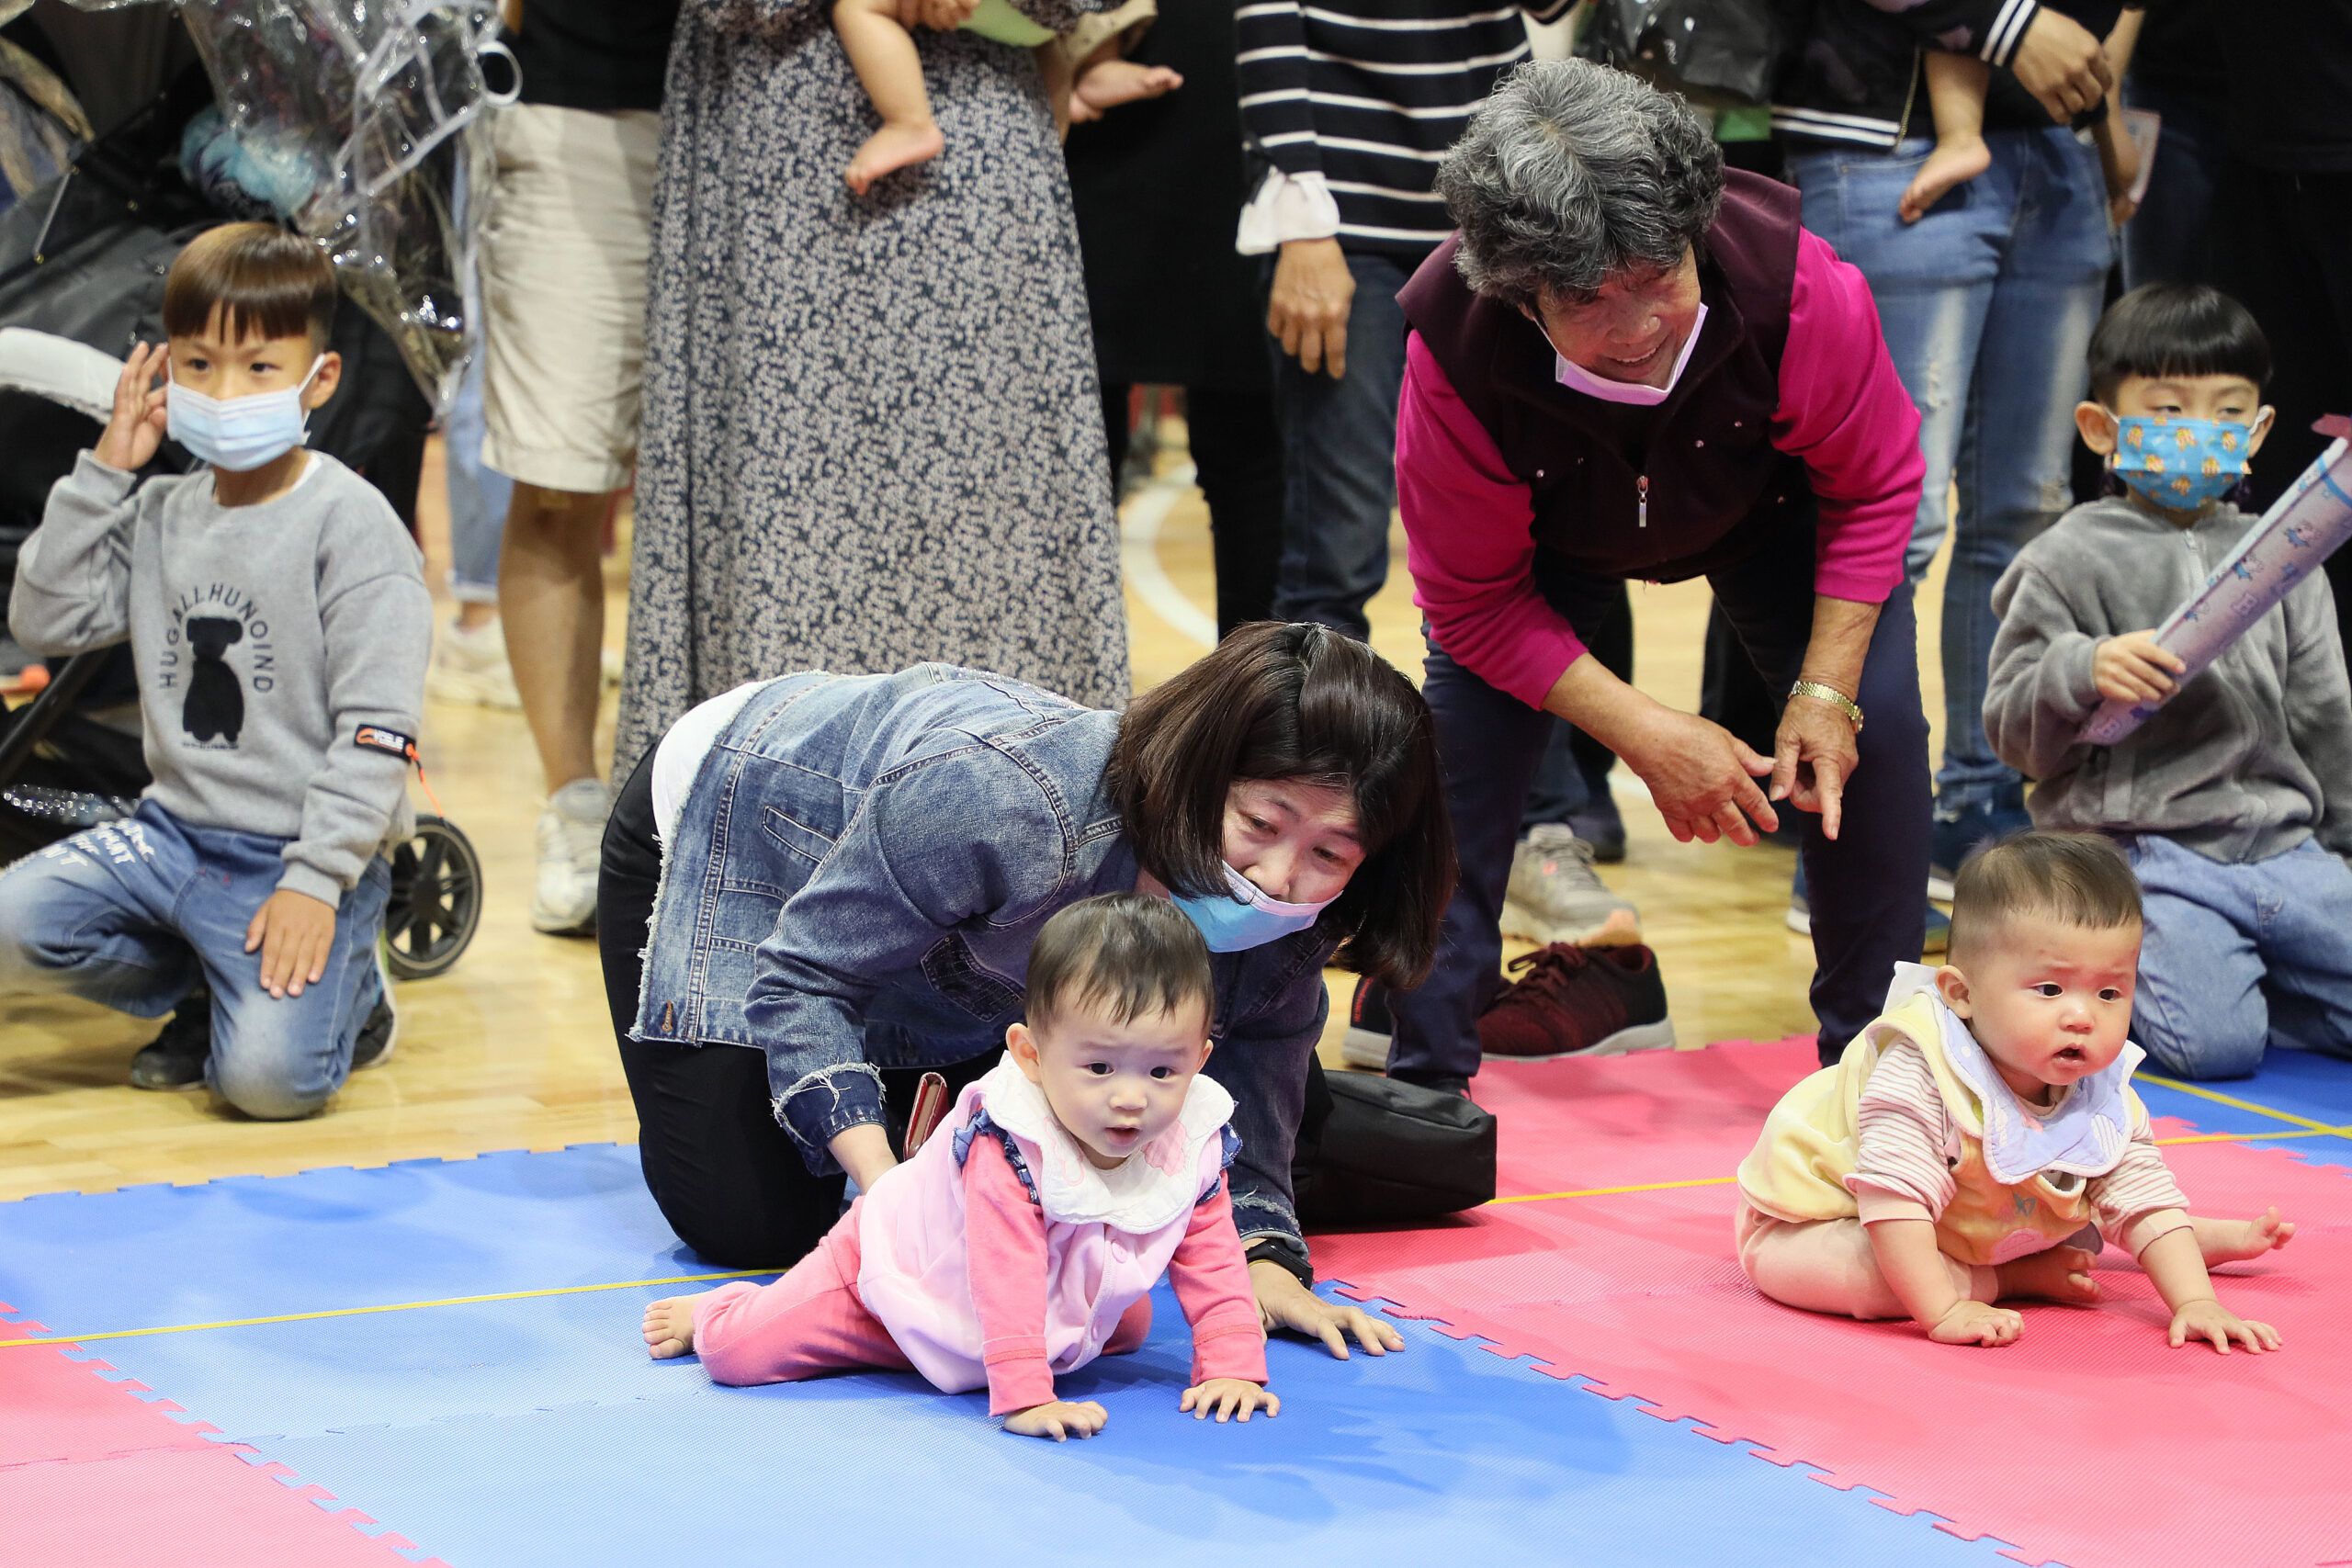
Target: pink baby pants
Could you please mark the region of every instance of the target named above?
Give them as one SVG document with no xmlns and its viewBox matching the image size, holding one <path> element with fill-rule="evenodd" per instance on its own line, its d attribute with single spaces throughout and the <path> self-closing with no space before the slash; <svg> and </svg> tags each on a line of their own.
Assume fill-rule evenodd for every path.
<svg viewBox="0 0 2352 1568">
<path fill-rule="evenodd" d="M 912 1370 L 910 1362 L 856 1292 L 860 1254 L 855 1224 L 847 1219 L 830 1231 L 815 1250 L 777 1280 L 763 1286 L 742 1280 L 728 1283 L 700 1297 L 695 1310 L 695 1350 L 713 1381 L 729 1386 L 797 1381 L 833 1371 L 867 1369 Z M 1139 1348 L 1149 1330 L 1151 1307 L 1148 1296 L 1137 1300 L 1122 1317 L 1103 1353 L 1123 1354 Z"/>
</svg>

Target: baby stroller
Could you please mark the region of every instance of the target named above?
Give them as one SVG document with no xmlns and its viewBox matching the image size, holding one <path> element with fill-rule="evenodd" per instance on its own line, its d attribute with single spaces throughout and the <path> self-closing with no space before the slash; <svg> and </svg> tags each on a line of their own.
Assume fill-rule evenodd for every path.
<svg viewBox="0 0 2352 1568">
<path fill-rule="evenodd" d="M 13 575 L 15 547 L 38 524 L 49 489 L 99 434 L 120 363 L 114 356 L 130 340 L 160 341 L 162 272 L 190 230 L 219 220 L 190 197 L 141 175 L 153 164 L 114 156 L 101 141 L 55 184 L 0 215 L 0 598 Z M 136 700 L 125 649 L 116 648 L 65 660 L 33 701 L 0 713 L 0 866 L 79 830 L 128 815 L 148 782 L 134 711 L 128 725 L 107 723 L 107 709 Z M 478 929 L 482 907 L 481 857 L 464 832 L 439 815 L 419 815 L 413 836 L 389 850 L 392 879 L 384 935 L 386 967 L 402 980 L 435 976 L 454 965 Z M 354 310 L 340 311 L 334 345 L 346 355 L 354 389 L 391 384 L 415 397 L 389 342 Z M 356 402 L 358 418 L 314 421 L 312 444 L 365 472 L 388 423 Z M 185 471 L 194 463 L 168 443 L 150 472 Z"/>
</svg>

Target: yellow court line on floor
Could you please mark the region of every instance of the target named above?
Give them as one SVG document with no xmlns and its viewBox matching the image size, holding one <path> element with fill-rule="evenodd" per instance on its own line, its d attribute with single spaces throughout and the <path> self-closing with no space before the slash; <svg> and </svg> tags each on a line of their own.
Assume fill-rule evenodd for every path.
<svg viewBox="0 0 2352 1568">
<path fill-rule="evenodd" d="M 2251 1101 L 2221 1093 L 2192 1084 L 2142 1072 L 2138 1079 L 2229 1107 L 2262 1115 L 2316 1132 L 2341 1133 L 2342 1129 L 2329 1127 L 2320 1122 L 2298 1116 Z"/>
<path fill-rule="evenodd" d="M 1736 1176 L 1718 1177 L 1501 1197 L 1488 1201 L 1483 1207 L 1544 1201 L 1584 1198 L 1730 1184 L 1737 1179 Z M 2194 1134 L 2156 1140 L 2162 1145 L 2223 1142 L 2267 1141 L 2325 1135 L 2352 1136 L 2352 1126 L 2332 1127 L 2312 1122 L 2305 1130 L 2293 1132 Z"/>
<path fill-rule="evenodd" d="M 603 1292 L 762 1277 L 776 1270 L 744 1270 L 618 1281 L 317 1311 L 279 1315 L 93 1333 L 0 1339 L 0 1348 L 51 1345 L 77 1345 L 107 1340 Z M 1736 1180 L 1736 1175 L 1499 1197 L 1480 1207 L 1725 1185 Z M 2325 1135 L 2352 1136 L 2352 1125 L 2334 1127 L 2313 1122 L 2297 1132 L 2198 1134 L 2156 1140 L 2163 1145 L 2278 1140 Z"/>
<path fill-rule="evenodd" d="M 756 1278 L 778 1272 L 769 1269 L 739 1271 L 618 1281 L 490 1294 L 334 1309 L 243 1319 L 73 1335 L 56 1335 L 0 1340 L 0 1348 L 43 1345 L 75 1344 L 142 1337 L 272 1325 L 467 1304 L 475 1304 L 628 1289 Z"/>
</svg>

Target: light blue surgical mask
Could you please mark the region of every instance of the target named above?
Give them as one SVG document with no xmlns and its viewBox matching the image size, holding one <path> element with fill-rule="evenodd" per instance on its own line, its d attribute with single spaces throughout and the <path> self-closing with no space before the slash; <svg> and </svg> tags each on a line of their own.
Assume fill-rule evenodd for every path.
<svg viewBox="0 0 2352 1568">
<path fill-rule="evenodd" d="M 2179 416 L 2120 416 L 2113 470 L 2119 479 L 2151 502 L 2177 511 L 2192 512 L 2230 493 L 2245 477 L 2249 449 L 2261 425 Z"/>
<path fill-rule="evenodd" d="M 1333 900 L 1312 904 L 1292 904 L 1272 898 L 1228 863 L 1224 866 L 1229 892 L 1206 897 L 1171 893 L 1171 901 L 1202 932 L 1210 952 L 1229 953 L 1259 947 L 1311 927 Z"/>
<path fill-rule="evenodd" d="M 255 469 L 305 443 L 307 416 L 300 397 L 324 363 L 321 354 L 297 387 L 231 399 L 214 399 L 174 381 L 167 383 L 168 435 L 201 462 L 233 473 Z"/>
</svg>

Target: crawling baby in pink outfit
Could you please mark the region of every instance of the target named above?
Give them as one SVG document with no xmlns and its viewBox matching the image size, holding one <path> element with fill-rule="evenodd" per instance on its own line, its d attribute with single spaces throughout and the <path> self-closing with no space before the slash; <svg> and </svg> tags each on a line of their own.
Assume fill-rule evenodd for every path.
<svg viewBox="0 0 2352 1568">
<path fill-rule="evenodd" d="M 858 1199 L 811 1254 L 770 1285 L 732 1282 L 710 1292 L 654 1302 L 645 1314 L 644 1340 L 656 1359 L 697 1352 L 714 1382 L 736 1385 L 799 1380 L 834 1370 L 915 1369 L 944 1393 L 988 1388 L 991 1412 L 1014 1434 L 1092 1437 L 1108 1420 L 1101 1404 L 1057 1399 L 1054 1377 L 1141 1345 L 1149 1325 L 1151 1288 L 1168 1273 L 1194 1337 L 1193 1371 L 1180 1408 L 1220 1420 L 1280 1410 L 1266 1383 L 1265 1337 L 1227 1196 L 1225 1171 L 1238 1149 L 1227 1091 L 1198 1073 L 1210 1053 L 1211 968 L 1200 931 L 1169 901 L 1124 893 L 1075 903 L 1045 924 L 1033 949 L 1027 976 L 1028 1021 L 1009 1027 L 1005 1058 L 966 1089 L 939 1130 Z"/>
</svg>

